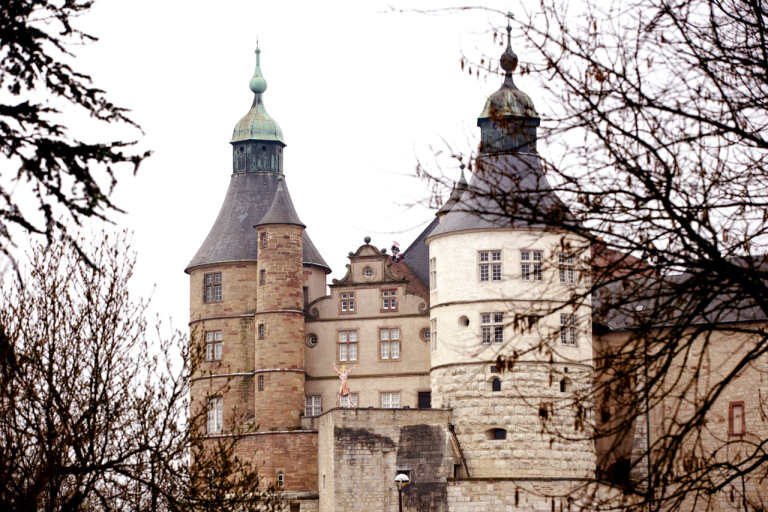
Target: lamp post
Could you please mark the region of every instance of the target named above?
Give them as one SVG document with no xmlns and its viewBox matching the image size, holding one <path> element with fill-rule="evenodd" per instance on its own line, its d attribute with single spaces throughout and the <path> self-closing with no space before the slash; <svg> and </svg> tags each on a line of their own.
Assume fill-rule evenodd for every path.
<svg viewBox="0 0 768 512">
<path fill-rule="evenodd" d="M 408 484 L 410 480 L 407 475 L 401 473 L 396 476 L 395 482 L 398 487 L 399 499 L 399 512 L 402 512 L 402 486 Z"/>
</svg>

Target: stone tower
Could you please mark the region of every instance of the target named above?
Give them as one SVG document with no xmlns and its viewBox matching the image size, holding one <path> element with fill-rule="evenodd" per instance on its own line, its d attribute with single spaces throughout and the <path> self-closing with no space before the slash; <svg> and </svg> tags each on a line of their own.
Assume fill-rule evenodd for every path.
<svg viewBox="0 0 768 512">
<path fill-rule="evenodd" d="M 567 208 L 558 198 L 545 178 L 536 149 L 536 132 L 540 119 L 529 96 L 515 86 L 512 74 L 518 63 L 509 43 L 500 61 L 506 75 L 502 87 L 489 97 L 477 123 L 481 130 L 481 142 L 472 178 L 448 212 L 426 239 L 429 246 L 430 273 L 431 369 L 432 407 L 453 408 L 455 431 L 466 456 L 470 477 L 594 477 L 596 452 L 589 438 L 587 417 L 578 418 L 573 399 L 590 389 L 592 373 L 591 303 L 588 298 L 575 302 L 568 300 L 586 288 L 581 265 L 589 259 L 589 242 L 546 225 L 547 215 L 568 215 Z M 512 368 L 502 371 L 495 364 L 498 358 L 516 361 Z"/>
<path fill-rule="evenodd" d="M 260 250 L 257 268 L 259 279 L 256 318 L 257 327 L 256 364 L 257 390 L 255 400 L 255 414 L 263 428 L 282 430 L 299 427 L 300 415 L 304 408 L 304 320 L 302 282 L 302 235 L 306 226 L 299 220 L 287 190 L 283 185 L 282 177 L 278 177 L 278 186 L 272 206 L 257 225 Z"/>
<path fill-rule="evenodd" d="M 250 111 L 237 123 L 232 137 L 233 163 L 229 186 L 217 219 L 197 253 L 186 268 L 190 278 L 190 312 L 191 342 L 203 349 L 205 361 L 199 373 L 192 377 L 191 394 L 194 405 L 208 408 L 208 435 L 225 435 L 234 427 L 259 428 L 237 447 L 245 458 L 258 454 L 259 474 L 265 484 L 280 482 L 286 491 L 301 493 L 315 490 L 317 485 L 316 434 L 299 430 L 299 416 L 303 410 L 304 378 L 304 305 L 325 293 L 325 278 L 330 270 L 310 239 L 293 206 L 284 176 L 283 151 L 286 146 L 280 126 L 266 111 L 263 98 L 267 85 L 260 67 L 260 52 L 257 48 L 255 72 L 248 85 L 255 96 Z M 300 453 L 307 455 L 301 459 L 295 456 Z"/>
</svg>

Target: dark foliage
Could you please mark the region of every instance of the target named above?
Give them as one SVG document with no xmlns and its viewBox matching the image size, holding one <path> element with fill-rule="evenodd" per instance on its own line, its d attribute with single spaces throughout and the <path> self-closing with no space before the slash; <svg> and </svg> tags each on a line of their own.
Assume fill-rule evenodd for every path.
<svg viewBox="0 0 768 512">
<path fill-rule="evenodd" d="M 6 0 L 0 10 L 0 108 L 0 152 L 5 158 L 3 184 L 0 188 L 0 252 L 9 257 L 14 230 L 20 228 L 29 233 L 44 235 L 49 244 L 57 233 L 67 233 L 66 226 L 70 219 L 77 225 L 87 218 L 107 219 L 108 213 L 121 211 L 108 198 L 116 183 L 120 164 L 124 164 L 136 171 L 149 152 L 139 154 L 130 151 L 133 141 L 86 142 L 73 135 L 63 123 L 64 113 L 51 105 L 57 103 L 85 113 L 98 122 L 138 126 L 127 117 L 125 110 L 109 102 L 103 91 L 93 86 L 90 77 L 70 66 L 75 57 L 70 50 L 74 45 L 93 42 L 95 38 L 76 29 L 71 21 L 91 9 L 93 1 Z M 31 205 L 18 198 L 20 189 L 36 198 Z M 76 248 L 80 246 L 70 237 Z"/>
<path fill-rule="evenodd" d="M 147 332 L 146 303 L 131 300 L 126 289 L 134 267 L 124 235 L 115 242 L 98 244 L 88 254 L 92 264 L 88 266 L 69 244 L 55 242 L 48 248 L 38 245 L 31 256 L 30 273 L 0 296 L 0 459 L 0 509 L 22 511 L 78 511 L 117 510 L 156 511 L 275 510 L 281 499 L 276 489 L 260 489 L 257 470 L 250 460 L 239 459 L 234 448 L 245 432 L 236 430 L 225 436 L 210 438 L 205 433 L 207 410 L 189 411 L 190 377 L 202 364 L 204 353 L 188 353 L 188 340 L 178 333 L 153 343 Z"/>
</svg>

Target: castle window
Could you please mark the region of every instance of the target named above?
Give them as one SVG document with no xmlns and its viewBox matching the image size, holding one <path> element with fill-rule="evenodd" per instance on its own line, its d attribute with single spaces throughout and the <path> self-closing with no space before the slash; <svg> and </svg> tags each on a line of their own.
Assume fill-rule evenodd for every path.
<svg viewBox="0 0 768 512">
<path fill-rule="evenodd" d="M 278 475 L 277 486 L 281 488 L 284 486 L 284 475 L 282 471 L 278 473 Z"/>
<path fill-rule="evenodd" d="M 260 273 L 259 284 L 261 285 L 265 285 L 266 283 L 266 270 L 261 270 Z"/>
<path fill-rule="evenodd" d="M 744 401 L 739 401 L 737 402 L 730 402 L 729 405 L 728 421 L 729 425 L 729 436 L 740 436 L 744 435 L 746 428 L 745 422 L 744 405 Z"/>
<path fill-rule="evenodd" d="M 206 361 L 216 361 L 221 360 L 223 347 L 222 335 L 222 331 L 210 331 L 206 333 Z"/>
<path fill-rule="evenodd" d="M 574 315 L 560 314 L 560 339 L 562 345 L 576 346 L 577 335 L 576 318 Z"/>
<path fill-rule="evenodd" d="M 433 352 L 437 350 L 437 319 L 431 319 L 431 333 L 430 337 L 431 345 L 431 351 Z"/>
<path fill-rule="evenodd" d="M 307 337 L 307 345 L 310 347 L 315 347 L 318 343 L 318 336 L 315 334 L 309 334 Z"/>
<path fill-rule="evenodd" d="M 358 393 L 352 393 L 349 395 L 340 397 L 340 407 L 345 408 L 353 408 L 351 407 L 357 408 L 358 402 Z"/>
<path fill-rule="evenodd" d="M 492 381 L 492 391 L 495 392 L 500 392 L 501 390 L 501 380 L 498 378 L 494 378 Z"/>
<path fill-rule="evenodd" d="M 421 339 L 424 341 L 430 341 L 431 335 L 430 328 L 426 328 L 421 330 L 420 335 Z"/>
<path fill-rule="evenodd" d="M 258 387 L 259 391 L 263 391 L 265 388 L 265 377 L 262 375 L 261 374 L 258 378 Z"/>
<path fill-rule="evenodd" d="M 483 251 L 479 252 L 479 275 L 480 282 L 497 281 L 501 281 L 502 278 L 501 251 Z"/>
<path fill-rule="evenodd" d="M 222 272 L 217 272 L 215 273 L 208 273 L 204 275 L 204 303 L 218 302 L 222 300 Z"/>
<path fill-rule="evenodd" d="M 309 417 L 318 416 L 322 413 L 322 396 L 305 396 L 305 416 Z"/>
<path fill-rule="evenodd" d="M 382 306 L 381 311 L 397 311 L 397 306 L 396 289 L 391 289 L 389 290 L 381 290 L 381 294 Z"/>
<path fill-rule="evenodd" d="M 339 361 L 345 362 L 346 361 L 357 361 L 358 353 L 357 332 L 356 330 L 349 331 L 339 331 Z"/>
<path fill-rule="evenodd" d="M 486 431 L 486 440 L 506 440 L 507 430 L 500 428 L 493 428 L 495 429 L 490 429 Z"/>
<path fill-rule="evenodd" d="M 258 338 L 260 339 L 264 339 L 265 337 L 265 324 L 259 324 L 258 327 Z"/>
<path fill-rule="evenodd" d="M 429 278 L 430 290 L 435 290 L 437 286 L 436 275 L 436 258 L 430 258 L 430 274 Z"/>
<path fill-rule="evenodd" d="M 504 343 L 503 313 L 497 312 L 492 313 L 481 313 L 481 324 L 482 344 L 500 343 L 498 344 Z"/>
<path fill-rule="evenodd" d="M 340 310 L 342 312 L 355 312 L 355 292 L 349 292 L 347 293 L 341 293 Z"/>
<path fill-rule="evenodd" d="M 223 402 L 221 397 L 208 398 L 207 433 L 210 434 L 218 434 L 222 432 L 223 420 Z"/>
<path fill-rule="evenodd" d="M 364 270 L 364 276 L 367 278 L 372 278 L 374 274 L 373 269 L 370 267 L 366 267 Z"/>
<path fill-rule="evenodd" d="M 261 246 L 263 247 L 267 247 L 267 242 L 268 236 L 267 238 L 267 233 L 264 232 L 260 234 L 261 240 Z"/>
<path fill-rule="evenodd" d="M 526 281 L 542 281 L 542 251 L 521 251 L 521 280 Z"/>
<path fill-rule="evenodd" d="M 400 408 L 400 392 L 390 392 L 388 393 L 381 393 L 381 408 Z"/>
<path fill-rule="evenodd" d="M 570 379 L 566 378 L 562 378 L 559 384 L 560 388 L 560 392 L 563 393 L 567 392 L 571 390 L 571 383 Z"/>
<path fill-rule="evenodd" d="M 559 281 L 563 284 L 574 284 L 575 282 L 574 256 L 571 254 L 559 253 Z"/>
<path fill-rule="evenodd" d="M 381 359 L 390 360 L 400 359 L 400 328 L 387 328 L 385 329 L 380 329 L 380 355 Z"/>
</svg>

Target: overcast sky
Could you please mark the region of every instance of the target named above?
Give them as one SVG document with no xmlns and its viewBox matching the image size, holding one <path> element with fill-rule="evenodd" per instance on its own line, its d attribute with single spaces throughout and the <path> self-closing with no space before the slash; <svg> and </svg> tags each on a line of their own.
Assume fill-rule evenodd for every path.
<svg viewBox="0 0 768 512">
<path fill-rule="evenodd" d="M 249 110 L 253 95 L 247 85 L 253 72 L 256 37 L 260 42 L 262 71 L 269 85 L 264 97 L 267 110 L 282 128 L 285 141 L 285 175 L 295 205 L 315 244 L 334 271 L 328 279 L 344 277 L 347 252 L 356 249 L 369 234 L 377 247 L 389 247 L 395 239 L 404 249 L 433 218 L 434 212 L 422 206 L 408 207 L 429 197 L 427 185 L 413 176 L 418 159 L 433 166 L 433 153 L 453 149 L 468 154 L 477 143 L 476 120 L 488 95 L 500 86 L 501 78 L 470 77 L 459 65 L 462 53 L 476 57 L 485 52 L 497 59 L 501 52 L 489 32 L 492 22 L 501 29 L 507 21 L 500 15 L 475 10 L 439 16 L 397 11 L 398 7 L 428 9 L 450 4 L 410 1 L 392 5 L 373 1 L 328 2 L 194 1 L 100 0 L 91 12 L 77 21 L 77 26 L 98 37 L 99 42 L 75 49 L 79 69 L 92 75 L 95 84 L 106 90 L 111 101 L 132 110 L 132 116 L 145 132 L 139 146 L 155 151 L 135 178 L 124 174 L 112 199 L 128 213 L 112 216 L 119 227 L 131 230 L 139 261 L 131 292 L 146 297 L 153 293 L 153 309 L 185 331 L 188 320 L 189 282 L 184 269 L 203 241 L 217 216 L 231 176 L 231 135 L 236 122 Z M 539 105 L 535 88 L 523 76 L 516 83 Z M 458 177 L 458 162 L 443 158 L 444 172 Z M 493 9 L 521 9 L 516 1 L 509 5 L 486 4 Z M 526 55 L 515 47 L 522 62 Z"/>
</svg>

